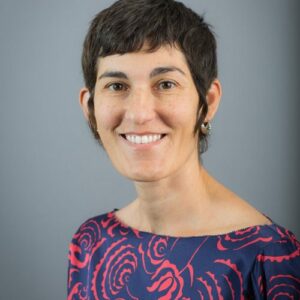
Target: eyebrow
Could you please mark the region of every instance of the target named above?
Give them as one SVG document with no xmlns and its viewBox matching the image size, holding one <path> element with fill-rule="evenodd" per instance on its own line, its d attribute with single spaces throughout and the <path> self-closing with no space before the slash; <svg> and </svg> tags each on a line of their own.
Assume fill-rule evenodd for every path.
<svg viewBox="0 0 300 300">
<path fill-rule="evenodd" d="M 176 71 L 180 73 L 185 76 L 187 75 L 179 68 L 171 66 L 169 68 L 169 66 L 167 67 L 159 67 L 152 70 L 149 76 L 151 78 L 152 78 L 158 75 L 170 72 L 174 72 Z M 124 72 L 116 71 L 108 71 L 106 72 L 105 72 L 98 77 L 98 81 L 99 80 L 103 78 L 115 78 L 128 79 L 128 77 Z"/>
<path fill-rule="evenodd" d="M 169 67 L 159 67 L 154 69 L 150 74 L 150 78 L 154 77 L 158 75 L 170 72 L 174 72 L 177 71 L 182 74 L 185 75 L 186 75 L 181 69 L 176 67 L 171 66 Z"/>
<path fill-rule="evenodd" d="M 109 72 L 104 72 L 103 74 L 99 76 L 98 80 L 102 79 L 103 78 L 115 78 L 128 79 L 127 75 L 125 73 L 117 71 L 107 71 Z"/>
</svg>

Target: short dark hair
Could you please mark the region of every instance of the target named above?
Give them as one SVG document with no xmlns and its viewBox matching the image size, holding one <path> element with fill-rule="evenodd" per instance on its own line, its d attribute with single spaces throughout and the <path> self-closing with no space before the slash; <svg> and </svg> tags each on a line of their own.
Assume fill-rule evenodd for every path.
<svg viewBox="0 0 300 300">
<path fill-rule="evenodd" d="M 207 136 L 201 132 L 200 127 L 204 121 L 208 110 L 206 95 L 213 81 L 217 76 L 217 66 L 216 41 L 210 25 L 205 22 L 203 18 L 182 3 L 172 0 L 119 0 L 106 9 L 98 13 L 91 22 L 90 26 L 84 41 L 82 57 L 82 66 L 85 84 L 91 94 L 88 104 L 89 110 L 89 125 L 96 139 L 102 144 L 100 137 L 97 131 L 94 109 L 94 90 L 96 82 L 98 58 L 116 54 L 124 54 L 141 50 L 146 41 L 149 46 L 148 52 L 157 50 L 161 46 L 167 45 L 176 46 L 185 56 L 199 96 L 199 103 L 197 113 L 197 120 L 194 130 L 194 134 L 198 133 L 199 141 L 198 152 L 199 156 L 207 150 L 208 144 Z"/>
</svg>

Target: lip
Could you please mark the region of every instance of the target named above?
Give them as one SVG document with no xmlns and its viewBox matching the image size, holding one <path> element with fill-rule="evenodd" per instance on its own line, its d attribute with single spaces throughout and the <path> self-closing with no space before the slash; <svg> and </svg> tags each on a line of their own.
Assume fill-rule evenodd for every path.
<svg viewBox="0 0 300 300">
<path fill-rule="evenodd" d="M 150 149 L 159 145 L 165 141 L 167 134 L 163 134 L 163 136 L 161 139 L 154 142 L 149 143 L 145 144 L 136 144 L 129 141 L 125 138 L 126 137 L 121 136 L 126 134 L 119 135 L 119 136 L 122 141 L 127 145 L 133 149 L 138 150 L 145 150 Z M 128 134 L 133 134 L 137 135 L 139 134 L 133 133 L 125 133 Z M 158 134 L 160 133 L 155 133 Z"/>
</svg>

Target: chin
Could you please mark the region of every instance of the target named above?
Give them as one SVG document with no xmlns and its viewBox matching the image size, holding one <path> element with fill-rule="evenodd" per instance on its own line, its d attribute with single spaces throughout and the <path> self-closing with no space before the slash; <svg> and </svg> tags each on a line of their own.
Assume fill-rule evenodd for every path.
<svg viewBox="0 0 300 300">
<path fill-rule="evenodd" d="M 160 171 L 159 170 L 155 171 L 152 168 L 148 173 L 146 168 L 142 170 L 130 170 L 130 172 L 127 172 L 122 174 L 130 180 L 137 182 L 153 182 L 158 181 L 167 176 Z"/>
</svg>

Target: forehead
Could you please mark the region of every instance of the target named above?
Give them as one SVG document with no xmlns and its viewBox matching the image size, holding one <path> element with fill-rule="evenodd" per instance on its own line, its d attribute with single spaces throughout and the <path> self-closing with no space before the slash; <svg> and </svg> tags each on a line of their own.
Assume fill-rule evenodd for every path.
<svg viewBox="0 0 300 300">
<path fill-rule="evenodd" d="M 140 51 L 130 53 L 109 55 L 109 56 L 99 58 L 97 64 L 97 73 L 101 72 L 112 71 L 110 70 L 118 71 L 122 71 L 128 73 L 141 71 L 150 73 L 153 69 L 158 67 L 170 65 L 177 67 L 188 73 L 189 69 L 184 55 L 178 48 L 169 46 L 162 46 L 156 50 L 152 52 L 147 51 L 147 48 L 143 47 Z"/>
</svg>

